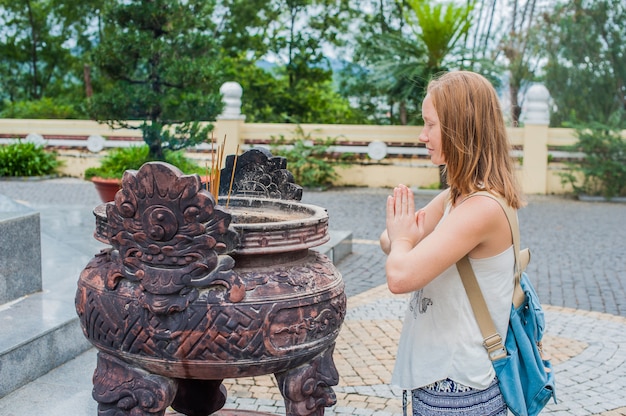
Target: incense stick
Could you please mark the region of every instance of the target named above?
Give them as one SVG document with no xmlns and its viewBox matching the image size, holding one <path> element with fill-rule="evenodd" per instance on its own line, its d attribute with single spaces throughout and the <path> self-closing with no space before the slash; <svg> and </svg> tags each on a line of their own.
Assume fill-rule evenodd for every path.
<svg viewBox="0 0 626 416">
<path fill-rule="evenodd" d="M 226 135 L 225 135 L 221 145 L 217 144 L 217 149 L 214 148 L 214 143 L 218 142 L 211 135 L 211 150 L 212 154 L 210 178 L 208 188 L 216 203 L 219 203 L 219 192 L 221 180 L 221 168 L 224 161 L 224 154 L 226 146 Z M 236 167 L 239 150 L 239 144 L 238 144 L 235 152 L 231 177 L 227 197 L 226 208 L 228 208 L 234 180 L 234 176 Z M 209 176 L 207 172 L 207 177 Z M 208 163 L 207 168 L 208 170 Z"/>
<path fill-rule="evenodd" d="M 233 185 L 238 156 L 239 150 L 239 144 L 238 144 L 235 152 L 232 171 L 231 176 L 228 193 L 226 205 L 226 208 L 228 208 L 229 203 Z"/>
<path fill-rule="evenodd" d="M 209 171 L 208 162 L 205 161 L 205 172 L 206 172 L 205 176 L 206 190 L 209 191 L 210 181 Z"/>
<path fill-rule="evenodd" d="M 215 198 L 216 193 L 214 189 L 215 185 L 215 180 L 214 182 L 215 177 L 216 161 L 216 153 L 214 147 L 214 138 L 213 133 L 212 131 L 211 140 L 211 152 L 212 156 L 211 163 L 211 177 L 210 182 L 209 191 L 214 197 L 217 203 L 217 198 Z"/>
</svg>

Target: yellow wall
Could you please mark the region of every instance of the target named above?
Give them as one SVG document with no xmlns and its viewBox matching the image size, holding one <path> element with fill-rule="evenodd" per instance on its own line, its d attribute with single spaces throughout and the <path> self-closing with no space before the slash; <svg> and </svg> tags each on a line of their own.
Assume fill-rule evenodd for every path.
<svg viewBox="0 0 626 416">
<path fill-rule="evenodd" d="M 218 120 L 215 124 L 215 136 L 220 144 L 227 137 L 226 154 L 234 153 L 237 145 L 242 149 L 261 143 L 266 143 L 282 136 L 288 140 L 302 138 L 295 133 L 300 127 L 306 137 L 323 139 L 332 138 L 342 147 L 358 149 L 365 154 L 368 143 L 382 141 L 390 148 L 415 150 L 419 143 L 418 138 L 422 127 L 414 126 L 328 125 L 309 124 L 301 125 L 287 124 L 245 123 L 244 119 Z M 106 153 L 106 149 L 97 153 L 92 153 L 85 147 L 89 136 L 98 135 L 104 137 L 108 146 L 141 142 L 141 133 L 137 130 L 112 130 L 106 125 L 86 120 L 38 120 L 0 119 L 0 145 L 11 138 L 26 137 L 30 132 L 43 135 L 48 145 L 59 153 L 66 166 L 61 171 L 68 176 L 82 177 L 85 169 L 98 164 L 98 159 Z M 524 127 L 508 129 L 509 138 L 517 153 L 519 179 L 526 193 L 533 194 L 557 194 L 571 191 L 568 185 L 563 186 L 558 173 L 565 165 L 548 162 L 548 148 L 571 145 L 577 141 L 573 130 L 560 128 L 554 129 L 541 125 L 529 125 Z M 340 177 L 336 185 L 380 187 L 392 187 L 401 182 L 414 187 L 431 188 L 439 182 L 438 168 L 432 165 L 426 156 L 408 155 L 403 157 L 389 156 L 377 162 L 371 160 L 337 169 Z M 204 151 L 198 152 L 191 151 L 187 154 L 203 165 L 210 162 L 210 145 L 205 144 Z"/>
<path fill-rule="evenodd" d="M 439 169 L 431 164 L 416 164 L 411 166 L 377 165 L 353 165 L 339 168 L 338 172 L 341 178 L 337 181 L 337 185 L 348 186 L 383 187 L 393 187 L 401 183 L 411 187 L 426 188 L 436 187 L 439 183 Z"/>
</svg>

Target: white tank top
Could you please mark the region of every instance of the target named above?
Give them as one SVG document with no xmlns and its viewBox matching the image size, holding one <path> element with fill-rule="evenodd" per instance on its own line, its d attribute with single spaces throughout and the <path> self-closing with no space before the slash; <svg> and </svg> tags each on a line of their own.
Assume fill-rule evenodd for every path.
<svg viewBox="0 0 626 416">
<path fill-rule="evenodd" d="M 479 389 L 486 389 L 496 375 L 483 344 L 483 339 L 456 266 L 454 264 L 422 289 L 412 293 L 403 324 L 394 371 L 392 377 L 392 383 L 403 389 L 412 390 L 448 378 L 464 385 Z M 514 248 L 512 246 L 499 254 L 490 258 L 478 259 L 469 259 L 497 330 L 504 340 L 508 325 L 514 282 Z"/>
</svg>

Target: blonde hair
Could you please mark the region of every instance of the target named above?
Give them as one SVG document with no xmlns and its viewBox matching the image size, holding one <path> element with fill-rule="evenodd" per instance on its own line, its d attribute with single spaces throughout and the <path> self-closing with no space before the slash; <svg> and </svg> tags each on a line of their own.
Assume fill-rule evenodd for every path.
<svg viewBox="0 0 626 416">
<path fill-rule="evenodd" d="M 488 80 L 479 74 L 467 71 L 456 71 L 447 73 L 430 81 L 427 91 L 431 98 L 439 119 L 441 130 L 442 151 L 446 162 L 446 170 L 451 199 L 455 203 L 459 196 L 482 190 L 500 194 L 512 208 L 519 208 L 524 205 L 520 189 L 516 179 L 510 154 L 510 146 L 499 100 L 494 88 Z"/>
</svg>

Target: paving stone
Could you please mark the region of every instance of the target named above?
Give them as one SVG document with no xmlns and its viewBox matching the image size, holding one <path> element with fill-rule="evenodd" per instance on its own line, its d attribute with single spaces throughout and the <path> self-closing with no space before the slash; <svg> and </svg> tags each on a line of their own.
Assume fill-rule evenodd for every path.
<svg viewBox="0 0 626 416">
<path fill-rule="evenodd" d="M 623 225 L 626 221 L 626 205 L 582 202 L 557 196 L 528 196 L 529 205 L 519 212 L 522 229 L 522 245 L 531 247 L 533 255 L 528 271 L 546 311 L 546 347 L 553 357 L 558 403 L 549 403 L 541 415 L 566 416 L 613 416 L 626 414 L 626 364 L 626 253 L 624 249 Z M 401 391 L 389 384 L 407 298 L 390 294 L 385 286 L 384 255 L 378 246 L 378 238 L 384 226 L 384 207 L 388 189 L 346 188 L 320 192 L 305 192 L 303 202 L 324 206 L 329 212 L 331 229 L 352 231 L 353 251 L 337 265 L 346 283 L 348 311 L 335 351 L 335 361 L 340 373 L 340 383 L 335 388 L 338 404 L 326 410 L 325 415 L 338 416 L 364 414 L 401 416 Z M 95 354 L 93 349 L 27 386 L 0 400 L 0 416 L 37 414 L 86 416 L 95 414 L 95 403 L 90 399 L 91 379 L 95 365 Z M 96 205 L 99 201 L 90 183 L 68 179 L 58 179 L 36 184 L 19 184 L 19 188 L 10 183 L 0 185 L 0 192 L 41 210 L 42 228 L 53 227 L 61 219 L 53 217 L 51 210 L 72 201 L 81 206 Z M 285 407 L 272 376 L 246 379 L 227 380 L 229 394 L 226 407 L 285 414 Z M 80 217 L 73 231 L 91 240 L 92 219 Z M 71 382 L 84 388 L 44 388 L 67 385 L 67 374 L 72 374 Z M 417 195 L 417 206 L 425 204 L 433 196 Z M 85 239 L 76 238 L 76 246 L 85 245 Z M 47 401 L 54 401 L 55 405 L 43 407 Z"/>
</svg>

